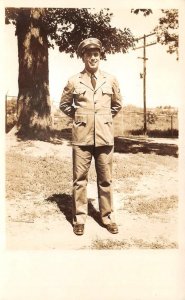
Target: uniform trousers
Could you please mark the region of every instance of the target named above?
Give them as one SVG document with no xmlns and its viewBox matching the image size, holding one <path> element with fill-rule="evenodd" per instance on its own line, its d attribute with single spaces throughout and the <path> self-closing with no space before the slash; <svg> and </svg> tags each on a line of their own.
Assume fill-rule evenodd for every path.
<svg viewBox="0 0 185 300">
<path fill-rule="evenodd" d="M 87 186 L 88 180 L 88 173 L 91 163 L 93 157 L 94 157 L 96 173 L 97 177 L 97 186 L 99 206 L 100 215 L 102 223 L 106 225 L 114 222 L 114 215 L 112 193 L 112 166 L 113 154 L 114 146 L 104 146 L 97 147 L 93 146 L 73 146 L 73 224 L 79 223 L 80 225 L 85 223 L 88 212 Z"/>
</svg>

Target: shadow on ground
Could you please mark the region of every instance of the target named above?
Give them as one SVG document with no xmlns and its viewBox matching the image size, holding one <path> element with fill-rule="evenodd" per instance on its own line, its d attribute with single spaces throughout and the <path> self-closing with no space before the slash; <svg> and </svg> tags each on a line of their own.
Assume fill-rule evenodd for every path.
<svg viewBox="0 0 185 300">
<path fill-rule="evenodd" d="M 136 138 L 130 139 L 122 137 L 116 137 L 114 138 L 115 146 L 114 151 L 120 153 L 131 153 L 136 154 L 141 152 L 142 153 L 154 153 L 158 155 L 167 155 L 171 156 L 178 157 L 178 146 L 174 144 L 164 143 L 152 141 L 138 139 Z M 52 135 L 53 139 L 53 143 L 57 143 L 57 140 L 64 139 L 68 141 L 68 145 L 70 146 L 72 137 L 71 128 L 67 128 L 65 129 L 60 130 L 62 131 L 55 130 L 57 131 L 53 131 Z"/>
<path fill-rule="evenodd" d="M 55 144 L 62 143 L 63 140 L 67 140 L 68 142 L 69 147 L 71 145 L 72 137 L 72 129 L 70 128 L 65 128 L 60 130 L 56 129 L 51 130 L 50 135 L 50 142 Z"/>
<path fill-rule="evenodd" d="M 143 140 L 136 137 L 136 138 L 115 137 L 114 140 L 115 144 L 114 151 L 120 153 L 131 153 L 136 154 L 141 152 L 142 153 L 154 153 L 158 155 L 166 155 L 171 156 L 178 157 L 178 146 L 175 144 L 164 143 L 159 142 L 153 141 L 152 142 L 146 139 Z M 71 146 L 72 136 L 72 132 L 71 128 L 65 128 L 60 130 L 56 129 L 51 129 L 48 136 L 44 136 L 44 134 L 42 139 L 38 137 L 32 138 L 32 140 L 40 140 L 54 144 L 63 144 L 64 140 L 68 142 L 68 146 Z M 17 137 L 19 141 L 23 141 L 30 140 L 30 137 L 23 137 L 17 136 Z M 16 135 L 17 134 L 13 132 L 13 134 L 15 134 Z"/>
<path fill-rule="evenodd" d="M 54 144 L 62 144 L 64 140 L 68 141 L 68 145 L 70 146 L 71 144 L 72 136 L 72 132 L 71 128 L 65 128 L 60 130 L 58 129 L 49 129 L 46 131 L 42 131 L 40 130 L 39 134 L 36 132 L 32 133 L 34 134 L 27 133 L 23 134 L 18 132 L 16 126 L 15 126 L 7 133 L 9 137 L 11 137 L 15 136 L 18 142 L 24 141 L 22 142 L 24 142 L 32 140 L 36 140 L 40 141 L 47 142 Z"/>
<path fill-rule="evenodd" d="M 179 134 L 179 133 L 178 129 L 169 129 L 165 130 L 157 129 L 148 129 L 147 132 L 148 137 L 159 138 L 178 138 Z M 143 129 L 139 129 L 135 130 L 131 130 L 127 131 L 128 136 L 129 135 L 138 136 L 143 134 Z"/>
<path fill-rule="evenodd" d="M 116 137 L 114 138 L 115 146 L 114 151 L 120 153 L 131 153 L 135 154 L 140 153 L 148 153 L 146 154 L 154 153 L 158 155 L 166 155 L 171 156 L 178 157 L 178 146 L 175 144 L 164 143 L 152 141 L 152 142 L 146 139 L 144 140 L 138 139 L 136 138 L 130 139 L 122 137 Z M 52 135 L 53 139 L 53 143 L 57 143 L 57 140 L 64 139 L 68 141 L 68 145 L 70 146 L 72 137 L 71 128 L 67 128 L 65 129 L 60 130 L 62 131 L 55 130 L 57 131 L 53 131 Z"/>
<path fill-rule="evenodd" d="M 55 202 L 63 215 L 64 215 L 67 221 L 72 225 L 73 225 L 72 218 L 72 199 L 71 195 L 64 193 L 62 194 L 54 194 L 46 199 L 46 201 L 53 202 Z M 100 226 L 104 227 L 104 226 L 101 221 L 99 211 L 96 210 L 92 203 L 95 200 L 93 199 L 88 199 L 88 215 L 94 219 Z"/>
<path fill-rule="evenodd" d="M 131 153 L 136 154 L 140 152 L 149 154 L 150 153 L 154 153 L 158 155 L 167 155 L 171 156 L 178 157 L 178 146 L 174 144 L 164 143 L 150 142 L 146 140 L 142 141 L 142 140 L 119 138 L 120 137 L 115 137 L 115 146 L 114 151 L 120 153 Z"/>
</svg>

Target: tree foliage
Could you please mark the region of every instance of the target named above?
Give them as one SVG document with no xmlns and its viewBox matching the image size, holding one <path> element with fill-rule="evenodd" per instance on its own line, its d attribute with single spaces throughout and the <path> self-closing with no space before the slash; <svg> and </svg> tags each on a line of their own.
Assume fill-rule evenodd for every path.
<svg viewBox="0 0 185 300">
<path fill-rule="evenodd" d="M 158 42 L 162 44 L 163 45 L 168 45 L 168 49 L 167 52 L 171 54 L 172 53 L 176 53 L 178 60 L 178 48 L 179 44 L 178 37 L 178 29 L 179 25 L 178 20 L 178 10 L 176 9 L 165 10 L 163 9 L 162 11 L 163 15 L 159 20 L 159 25 L 154 28 L 154 30 L 156 33 Z"/>
<path fill-rule="evenodd" d="M 42 8 L 42 16 L 40 19 L 40 26 L 44 28 L 47 33 L 48 39 L 48 47 L 52 47 L 56 44 L 61 52 L 69 53 L 72 58 L 77 49 L 79 43 L 84 39 L 91 36 L 98 38 L 102 41 L 105 53 L 110 53 L 108 54 L 119 52 L 126 53 L 133 44 L 134 38 L 129 28 L 125 28 L 122 30 L 111 26 L 110 22 L 113 15 L 108 9 L 102 9 L 98 12 L 93 9 L 81 8 L 83 9 L 73 8 Z M 30 8 L 6 8 L 6 24 L 13 23 L 16 27 L 20 14 L 24 14 L 26 22 L 30 17 Z M 17 30 L 16 32 L 17 36 L 19 33 Z"/>
<path fill-rule="evenodd" d="M 15 33 L 17 37 L 18 45 L 19 71 L 18 86 L 19 86 L 18 101 L 18 131 L 19 135 L 34 138 L 46 138 L 50 132 L 51 123 L 51 107 L 49 93 L 49 78 L 48 55 L 48 48 L 52 47 L 56 44 L 61 52 L 69 53 L 72 58 L 77 49 L 79 43 L 84 39 L 92 36 L 100 39 L 104 48 L 104 53 L 127 52 L 129 48 L 133 46 L 134 38 L 129 29 L 120 30 L 110 25 L 112 14 L 108 9 L 102 9 L 98 12 L 92 9 L 58 8 L 6 8 L 5 14 L 6 18 L 6 24 L 12 23 L 16 28 Z"/>
<path fill-rule="evenodd" d="M 161 11 L 163 15 L 159 18 L 159 24 L 155 27 L 154 28 L 154 32 L 155 30 L 157 36 L 157 40 L 160 44 L 168 46 L 167 52 L 171 54 L 176 52 L 177 59 L 178 61 L 178 45 L 179 47 L 178 29 L 179 25 L 178 20 L 178 10 L 176 9 L 167 9 L 169 10 L 162 9 Z M 144 16 L 147 16 L 154 12 L 150 9 L 132 9 L 131 12 L 136 14 L 143 13 Z"/>
<path fill-rule="evenodd" d="M 151 9 L 131 9 L 131 13 L 138 14 L 141 12 L 141 14 L 142 12 L 144 16 L 147 16 L 151 14 L 152 13 L 153 13 Z"/>
</svg>

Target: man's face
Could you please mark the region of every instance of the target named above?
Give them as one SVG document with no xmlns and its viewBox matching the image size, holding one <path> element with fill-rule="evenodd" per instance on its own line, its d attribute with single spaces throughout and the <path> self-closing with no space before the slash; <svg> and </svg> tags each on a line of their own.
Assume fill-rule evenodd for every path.
<svg viewBox="0 0 185 300">
<path fill-rule="evenodd" d="M 100 51 L 97 49 L 89 49 L 85 51 L 83 55 L 83 62 L 85 63 L 85 67 L 88 72 L 93 73 L 97 71 L 98 69 L 101 56 L 100 55 Z"/>
</svg>

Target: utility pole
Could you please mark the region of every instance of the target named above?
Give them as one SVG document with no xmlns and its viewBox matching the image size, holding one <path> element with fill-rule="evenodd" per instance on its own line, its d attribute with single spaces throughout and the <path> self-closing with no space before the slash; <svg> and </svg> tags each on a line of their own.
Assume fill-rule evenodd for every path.
<svg viewBox="0 0 185 300">
<path fill-rule="evenodd" d="M 146 47 L 149 46 L 156 44 L 158 42 L 153 42 L 149 44 L 146 44 L 146 38 L 155 34 L 156 33 L 150 33 L 152 34 L 144 35 L 141 37 L 134 40 L 137 41 L 137 42 L 142 39 L 143 39 L 143 46 L 140 46 L 136 48 L 133 48 L 133 50 L 134 50 L 138 49 L 143 48 L 143 57 L 139 57 L 137 58 L 143 59 L 143 74 L 141 74 L 143 79 L 143 101 L 144 119 L 144 135 L 148 134 L 147 133 L 147 120 L 146 103 L 146 60 L 148 60 L 148 58 L 146 58 Z"/>
</svg>

